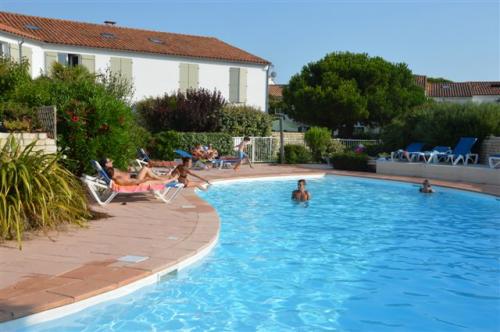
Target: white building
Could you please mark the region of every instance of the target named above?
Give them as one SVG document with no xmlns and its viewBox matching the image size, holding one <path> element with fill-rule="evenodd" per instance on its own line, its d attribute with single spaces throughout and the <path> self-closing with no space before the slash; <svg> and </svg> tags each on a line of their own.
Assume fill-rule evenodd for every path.
<svg viewBox="0 0 500 332">
<path fill-rule="evenodd" d="M 30 72 L 33 78 L 48 73 L 54 62 L 59 62 L 70 66 L 82 65 L 92 72 L 105 72 L 107 68 L 123 77 L 132 81 L 135 89 L 134 100 L 139 100 L 151 96 L 156 96 L 190 88 L 205 88 L 211 90 L 218 89 L 230 103 L 250 105 L 267 112 L 267 82 L 270 62 L 212 37 L 205 37 L 117 27 L 113 21 L 103 24 L 94 24 L 0 12 L 0 55 L 9 56 L 18 62 L 21 56 L 30 63 Z"/>
</svg>

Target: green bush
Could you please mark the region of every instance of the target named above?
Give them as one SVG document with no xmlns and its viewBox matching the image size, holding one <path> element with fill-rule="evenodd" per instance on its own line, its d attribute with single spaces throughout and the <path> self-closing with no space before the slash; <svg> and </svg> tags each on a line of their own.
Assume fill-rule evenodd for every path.
<svg viewBox="0 0 500 332">
<path fill-rule="evenodd" d="M 83 67 L 65 67 L 56 63 L 53 68 L 51 77 L 41 77 L 27 84 L 18 87 L 14 94 L 15 101 L 31 107 L 46 105 L 56 105 L 58 112 L 58 145 L 67 157 L 63 162 L 73 173 L 94 172 L 89 161 L 106 156 L 114 160 L 117 167 L 126 167 L 129 160 L 135 157 L 137 147 L 140 142 L 136 142 L 133 133 L 137 131 L 132 110 L 125 102 L 110 94 L 105 85 L 96 82 L 96 76 L 91 74 Z"/>
<path fill-rule="evenodd" d="M 340 153 L 345 151 L 346 149 L 344 145 L 339 141 L 338 140 L 330 139 L 330 140 L 326 147 L 325 156 L 329 156 L 328 157 L 335 153 Z"/>
<path fill-rule="evenodd" d="M 328 145 L 331 144 L 331 133 L 328 128 L 318 127 L 312 127 L 304 134 L 304 139 L 307 145 L 308 145 L 312 152 L 313 157 L 315 161 L 320 161 L 323 156 L 325 155 Z"/>
<path fill-rule="evenodd" d="M 285 154 L 285 162 L 288 164 L 301 164 L 310 162 L 312 158 L 311 153 L 306 147 L 302 145 L 288 144 L 284 146 Z"/>
<path fill-rule="evenodd" d="M 248 106 L 239 106 L 229 105 L 223 108 L 220 121 L 220 131 L 228 133 L 234 136 L 268 136 L 271 134 L 272 126 L 272 116 L 255 108 Z"/>
<path fill-rule="evenodd" d="M 220 130 L 220 121 L 222 109 L 226 102 L 222 95 L 218 90 L 210 91 L 206 89 L 189 89 L 184 93 L 178 92 L 172 95 L 166 94 L 160 97 L 146 99 L 137 103 L 136 107 L 139 117 L 141 125 L 153 133 L 157 133 L 162 131 L 173 130 L 187 132 L 216 132 Z"/>
<path fill-rule="evenodd" d="M 451 146 L 455 146 L 460 137 L 477 137 L 480 142 L 475 145 L 475 150 L 479 149 L 481 141 L 490 135 L 500 135 L 500 105 L 492 103 L 473 104 L 439 103 L 430 103 L 423 106 L 416 108 L 393 120 L 391 124 L 383 129 L 382 139 L 389 150 L 394 150 L 405 146 L 412 142 L 417 141 L 425 142 L 430 147 L 440 145 Z"/>
<path fill-rule="evenodd" d="M 8 101 L 12 99 L 12 95 L 18 87 L 31 82 L 31 78 L 28 71 L 29 67 L 29 63 L 25 61 L 21 62 L 20 64 L 3 57 L 0 57 L 0 101 Z"/>
<path fill-rule="evenodd" d="M 20 247 L 24 231 L 42 229 L 42 230 L 53 229 L 61 224 L 69 223 L 82 225 L 90 216 L 84 191 L 80 182 L 76 177 L 58 163 L 59 155 L 46 155 L 39 151 L 33 151 L 35 142 L 26 147 L 22 150 L 12 135 L 6 144 L 0 151 L 0 209 L 0 240 L 9 239 L 17 239 Z"/>
<path fill-rule="evenodd" d="M 365 148 L 366 148 L 366 154 L 370 155 L 368 156 L 376 157 L 381 154 L 384 154 L 392 152 L 390 151 L 392 150 L 388 149 L 386 145 L 382 143 L 378 144 L 367 144 Z"/>
<path fill-rule="evenodd" d="M 161 160 L 174 160 L 176 157 L 174 150 L 180 148 L 180 133 L 173 131 L 165 131 L 154 135 L 147 147 L 149 153 L 151 158 Z"/>
<path fill-rule="evenodd" d="M 198 144 L 206 145 L 211 144 L 218 150 L 220 155 L 233 155 L 233 143 L 232 136 L 226 133 L 187 133 L 172 131 L 167 131 L 156 134 L 147 148 L 153 159 L 172 160 L 178 157 L 174 152 L 175 149 L 181 149 L 190 152 L 191 148 Z"/>
<path fill-rule="evenodd" d="M 368 155 L 364 154 L 361 154 L 353 152 L 344 152 L 342 153 L 338 153 L 332 154 L 331 159 L 332 164 L 334 169 L 345 170 L 364 171 L 368 171 Z"/>
</svg>

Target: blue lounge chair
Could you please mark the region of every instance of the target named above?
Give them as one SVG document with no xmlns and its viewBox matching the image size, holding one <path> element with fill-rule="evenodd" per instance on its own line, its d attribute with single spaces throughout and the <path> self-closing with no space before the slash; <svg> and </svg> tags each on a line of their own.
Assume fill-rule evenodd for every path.
<svg viewBox="0 0 500 332">
<path fill-rule="evenodd" d="M 405 148 L 407 149 L 402 149 L 392 152 L 391 153 L 391 160 L 394 161 L 394 159 L 402 160 L 405 156 L 407 157 L 408 161 L 412 161 L 412 154 L 416 153 L 417 152 L 421 152 L 422 149 L 424 145 L 424 143 L 419 142 L 415 142 L 410 144 Z"/>
<path fill-rule="evenodd" d="M 176 149 L 174 152 L 180 156 L 182 158 L 192 158 L 192 155 L 189 153 L 185 151 L 180 149 Z"/>
<path fill-rule="evenodd" d="M 91 162 L 97 173 L 96 177 L 85 175 L 83 175 L 81 179 L 87 186 L 91 194 L 99 205 L 104 206 L 108 204 L 119 194 L 142 193 L 153 192 L 156 198 L 157 198 L 168 204 L 175 198 L 184 186 L 183 184 L 175 182 L 171 182 L 167 184 L 151 185 L 140 184 L 133 186 L 120 186 L 115 184 L 97 161 L 93 160 Z M 173 188 L 174 192 L 168 198 L 168 194 Z"/>
<path fill-rule="evenodd" d="M 441 153 L 437 154 L 438 160 L 442 160 L 445 162 L 450 162 L 454 165 L 457 165 L 461 160 L 464 165 L 467 165 L 470 160 L 475 164 L 478 160 L 478 155 L 471 152 L 472 148 L 477 141 L 477 138 L 473 137 L 461 137 L 458 143 L 450 153 Z"/>
<path fill-rule="evenodd" d="M 417 162 L 418 161 L 423 158 L 423 161 L 427 163 L 431 163 L 437 161 L 437 156 L 440 154 L 447 154 L 452 152 L 451 147 L 447 146 L 435 146 L 434 148 L 429 151 L 417 152 L 410 153 L 410 157 L 413 161 L 414 158 Z"/>
</svg>

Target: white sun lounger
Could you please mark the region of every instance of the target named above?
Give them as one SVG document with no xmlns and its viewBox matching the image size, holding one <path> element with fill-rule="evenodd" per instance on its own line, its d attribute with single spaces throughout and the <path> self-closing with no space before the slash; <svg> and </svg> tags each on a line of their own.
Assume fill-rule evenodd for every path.
<svg viewBox="0 0 500 332">
<path fill-rule="evenodd" d="M 490 168 L 500 168 L 500 154 L 493 154 L 495 155 L 490 155 L 488 159 L 489 160 L 489 164 Z"/>
</svg>

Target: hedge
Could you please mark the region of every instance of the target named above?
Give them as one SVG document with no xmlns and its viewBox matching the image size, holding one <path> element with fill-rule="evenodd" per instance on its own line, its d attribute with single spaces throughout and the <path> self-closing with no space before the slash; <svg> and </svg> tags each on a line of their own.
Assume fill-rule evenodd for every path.
<svg viewBox="0 0 500 332">
<path fill-rule="evenodd" d="M 186 133 L 173 131 L 166 131 L 154 135 L 148 146 L 148 150 L 152 158 L 164 160 L 172 160 L 179 157 L 174 152 L 175 149 L 181 149 L 189 152 L 191 148 L 198 144 L 206 145 L 211 144 L 218 150 L 220 155 L 233 155 L 233 143 L 232 136 L 226 133 L 196 133 L 190 132 Z"/>
<path fill-rule="evenodd" d="M 388 150 L 394 150 L 405 146 L 412 142 L 418 141 L 425 142 L 429 148 L 439 145 L 449 146 L 454 147 L 461 137 L 478 137 L 479 143 L 473 148 L 479 149 L 481 141 L 490 135 L 500 135 L 500 105 L 492 103 L 473 104 L 439 103 L 430 103 L 417 108 L 393 120 L 391 124 L 384 128 L 382 135 L 382 139 Z"/>
<path fill-rule="evenodd" d="M 302 145 L 288 144 L 284 146 L 285 154 L 285 162 L 288 164 L 301 164 L 310 162 L 312 158 L 311 152 L 304 146 Z"/>
<path fill-rule="evenodd" d="M 223 132 L 228 133 L 234 136 L 268 136 L 271 134 L 273 117 L 257 109 L 249 106 L 235 106 L 231 105 L 223 108 L 220 121 L 220 131 Z"/>
<path fill-rule="evenodd" d="M 332 164 L 334 169 L 346 170 L 363 171 L 368 171 L 368 155 L 364 154 L 361 154 L 353 152 L 345 152 L 343 153 L 336 153 L 332 154 L 331 159 Z"/>
</svg>

